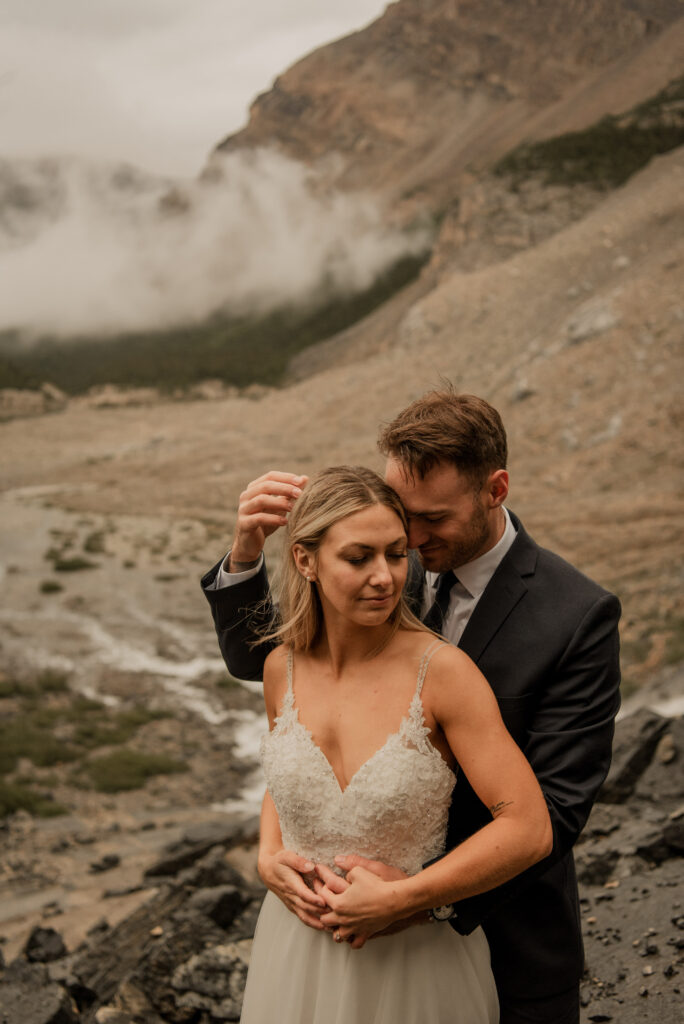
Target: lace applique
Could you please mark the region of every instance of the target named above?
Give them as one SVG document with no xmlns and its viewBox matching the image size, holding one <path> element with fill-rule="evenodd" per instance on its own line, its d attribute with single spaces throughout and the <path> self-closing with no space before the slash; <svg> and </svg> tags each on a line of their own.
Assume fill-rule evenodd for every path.
<svg viewBox="0 0 684 1024">
<path fill-rule="evenodd" d="M 288 657 L 288 688 L 273 730 L 261 742 L 261 757 L 268 788 L 279 816 L 284 845 L 309 859 L 334 866 L 335 855 L 355 853 L 402 868 L 410 875 L 419 871 L 425 862 L 443 853 L 455 774 L 428 740 L 429 729 L 425 724 L 421 692 L 429 660 L 436 647 L 432 644 L 421 661 L 416 692 L 398 730 L 359 768 L 343 791 L 323 751 L 316 745 L 309 730 L 300 722 L 292 685 L 292 653 Z"/>
</svg>

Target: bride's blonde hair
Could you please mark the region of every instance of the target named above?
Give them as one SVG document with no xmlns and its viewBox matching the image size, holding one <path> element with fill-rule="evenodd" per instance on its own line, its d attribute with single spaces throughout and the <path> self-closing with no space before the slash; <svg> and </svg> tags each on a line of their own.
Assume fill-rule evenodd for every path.
<svg viewBox="0 0 684 1024">
<path fill-rule="evenodd" d="M 294 545 L 300 545 L 315 556 L 329 528 L 346 517 L 377 504 L 385 506 L 395 513 L 406 531 L 408 527 L 405 510 L 396 492 L 375 472 L 365 467 L 339 466 L 325 469 L 314 477 L 297 500 L 289 516 L 286 531 L 286 548 L 281 569 L 278 599 L 281 624 L 262 638 L 290 645 L 294 650 L 309 650 L 319 637 L 323 621 L 322 608 L 316 585 L 306 580 L 296 566 L 293 551 Z M 410 611 L 403 595 L 387 620 L 393 628 L 390 637 L 400 628 L 428 630 Z"/>
</svg>

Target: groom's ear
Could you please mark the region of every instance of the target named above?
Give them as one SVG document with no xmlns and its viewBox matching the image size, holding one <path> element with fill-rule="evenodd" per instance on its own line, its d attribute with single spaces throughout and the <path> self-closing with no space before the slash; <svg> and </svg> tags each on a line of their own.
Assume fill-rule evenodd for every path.
<svg viewBox="0 0 684 1024">
<path fill-rule="evenodd" d="M 509 476 L 507 470 L 501 469 L 493 472 L 489 477 L 486 484 L 486 489 L 488 494 L 490 507 L 493 508 L 501 506 L 507 498 L 509 486 Z"/>
</svg>

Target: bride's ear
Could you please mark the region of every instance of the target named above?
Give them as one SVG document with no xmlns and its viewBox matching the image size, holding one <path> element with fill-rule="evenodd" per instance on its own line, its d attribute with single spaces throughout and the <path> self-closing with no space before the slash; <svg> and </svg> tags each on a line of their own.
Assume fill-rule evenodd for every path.
<svg viewBox="0 0 684 1024">
<path fill-rule="evenodd" d="M 312 582 L 315 580 L 315 560 L 313 552 L 308 551 L 303 545 L 296 543 L 292 548 L 292 554 L 297 569 L 300 573 L 307 581 Z"/>
</svg>

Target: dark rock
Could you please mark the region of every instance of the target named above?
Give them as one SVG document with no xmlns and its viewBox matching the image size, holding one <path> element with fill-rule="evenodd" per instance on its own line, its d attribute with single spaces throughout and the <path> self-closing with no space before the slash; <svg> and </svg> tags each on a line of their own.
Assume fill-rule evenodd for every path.
<svg viewBox="0 0 684 1024">
<path fill-rule="evenodd" d="M 61 958 L 67 955 L 67 949 L 60 934 L 51 928 L 34 927 L 24 947 L 24 953 L 28 961 L 34 963 L 47 963 Z"/>
<path fill-rule="evenodd" d="M 233 923 L 228 933 L 231 941 L 236 942 L 243 939 L 251 939 L 254 935 L 263 897 L 261 896 L 252 900 L 240 916 Z"/>
<path fill-rule="evenodd" d="M 684 854 L 684 821 L 682 819 L 668 823 L 663 830 L 663 836 L 665 841 L 673 853 L 681 855 Z"/>
<path fill-rule="evenodd" d="M 173 876 L 183 869 L 193 864 L 215 846 L 231 847 L 258 836 L 258 820 L 253 818 L 246 821 L 221 823 L 209 822 L 198 825 L 188 830 L 182 839 L 169 845 L 158 862 L 145 872 L 145 877 Z"/>
<path fill-rule="evenodd" d="M 226 859 L 226 849 L 221 846 L 215 846 L 207 853 L 191 866 L 183 870 L 177 877 L 177 883 L 194 888 L 209 888 L 222 885 L 231 885 L 241 888 L 248 887 L 246 881 L 240 874 Z"/>
<path fill-rule="evenodd" d="M 184 1024 L 195 1017 L 190 1015 L 187 1008 L 179 1005 L 170 981 L 177 967 L 205 949 L 215 947 L 226 941 L 225 932 L 204 914 L 186 912 L 165 923 L 163 935 L 147 946 L 128 979 L 146 995 L 154 1009 L 167 1024 Z"/>
<path fill-rule="evenodd" d="M 583 846 L 578 850 L 575 858 L 577 877 L 579 881 L 587 885 L 604 885 L 611 877 L 619 859 L 619 854 L 616 850 L 608 848 L 597 850 L 588 849 Z"/>
<path fill-rule="evenodd" d="M 104 855 L 97 861 L 91 862 L 89 869 L 90 873 L 99 873 L 107 871 L 117 867 L 120 863 L 120 857 L 116 854 L 110 853 Z"/>
<path fill-rule="evenodd" d="M 657 743 L 652 760 L 639 779 L 634 792 L 640 798 L 657 804 L 661 807 L 674 809 L 681 800 L 684 793 L 684 718 L 679 718 L 671 720 Z"/>
<path fill-rule="evenodd" d="M 248 897 L 236 887 L 229 885 L 225 885 L 212 888 L 200 889 L 189 898 L 188 905 L 189 910 L 205 914 L 219 926 L 224 929 L 228 928 L 243 909 L 248 901 Z"/>
<path fill-rule="evenodd" d="M 105 889 L 102 896 L 106 899 L 129 895 L 133 893 L 141 891 L 144 887 L 140 884 L 133 884 L 126 886 Z"/>
<path fill-rule="evenodd" d="M 46 968 L 41 964 L 33 964 L 19 960 L 13 962 L 6 970 L 0 984 L 0 1021 L 4 1024 L 76 1024 L 78 1017 L 67 992 L 61 986 L 49 980 Z"/>
<path fill-rule="evenodd" d="M 605 803 L 623 803 L 632 793 L 639 779 L 651 761 L 660 737 L 668 726 L 669 720 L 647 709 L 643 708 L 617 723 L 615 734 L 611 767 L 606 780 L 598 796 L 599 801 Z"/>
<path fill-rule="evenodd" d="M 170 983 L 178 995 L 177 1002 L 180 1007 L 207 1015 L 213 1021 L 239 1021 L 247 972 L 250 943 L 245 942 L 227 944 L 202 951 L 177 968 Z"/>
<path fill-rule="evenodd" d="M 86 933 L 89 937 L 102 934 L 110 930 L 110 925 L 106 918 L 102 917 L 92 925 L 88 929 Z"/>
</svg>

